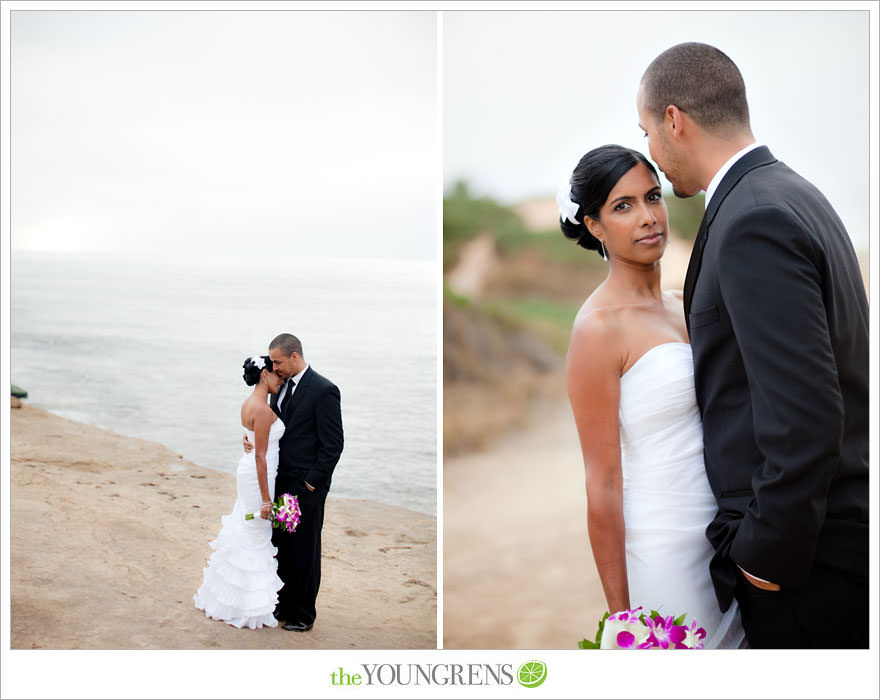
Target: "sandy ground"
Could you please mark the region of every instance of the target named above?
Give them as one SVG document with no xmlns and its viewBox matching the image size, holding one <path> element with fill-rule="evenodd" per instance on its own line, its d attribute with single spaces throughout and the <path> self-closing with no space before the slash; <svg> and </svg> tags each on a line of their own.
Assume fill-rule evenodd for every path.
<svg viewBox="0 0 880 700">
<path fill-rule="evenodd" d="M 584 473 L 574 421 L 564 399 L 534 407 L 534 421 L 528 430 L 511 433 L 487 452 L 444 460 L 443 648 L 552 649 L 577 649 L 577 642 L 586 637 L 592 639 L 605 608 L 603 593 L 587 539 Z"/>
<path fill-rule="evenodd" d="M 211 552 L 209 543 L 218 533 L 221 516 L 231 511 L 235 491 L 234 476 L 189 463 L 160 445 L 62 419 L 26 404 L 11 410 L 11 649 L 265 649 L 436 648 L 436 518 L 421 513 L 365 500 L 328 498 L 323 536 L 322 584 L 317 603 L 318 619 L 310 633 L 287 632 L 279 628 L 240 630 L 210 619 L 194 607 L 192 597 L 201 582 L 203 568 Z"/>
</svg>

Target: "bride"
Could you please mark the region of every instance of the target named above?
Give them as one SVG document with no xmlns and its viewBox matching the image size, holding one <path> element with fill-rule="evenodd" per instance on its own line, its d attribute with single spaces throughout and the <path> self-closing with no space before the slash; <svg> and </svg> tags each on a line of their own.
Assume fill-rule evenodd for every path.
<svg viewBox="0 0 880 700">
<path fill-rule="evenodd" d="M 640 152 L 610 144 L 584 154 L 570 178 L 570 192 L 563 188 L 558 198 L 563 234 L 588 250 L 596 250 L 610 264 L 607 277 L 586 300 L 574 320 L 566 366 L 567 390 L 579 435 L 586 473 L 589 538 L 610 612 L 641 607 L 668 615 L 687 614 L 687 623 L 694 619 L 706 630 L 705 648 L 738 648 L 744 638 L 736 605 L 721 613 L 708 572 L 713 550 L 704 531 L 718 509 L 704 470 L 701 422 L 694 392 L 692 359 L 680 292 L 660 290 L 660 261 L 668 239 L 667 214 L 656 170 Z"/>
<path fill-rule="evenodd" d="M 271 543 L 272 527 L 269 519 L 272 509 L 271 497 L 278 466 L 278 446 L 285 427 L 267 403 L 268 393 L 278 393 L 283 381 L 272 371 L 272 362 L 268 356 L 254 356 L 245 360 L 243 377 L 248 386 L 254 386 L 253 393 L 241 406 L 241 422 L 256 449 L 240 457 L 236 471 L 237 497 L 232 512 L 222 518 L 222 526 L 218 537 L 209 544 L 214 550 L 204 571 L 203 583 L 194 597 L 195 605 L 210 617 L 240 628 L 276 627 L 278 623 L 273 614 L 278 598 L 277 592 L 283 585 L 277 574 L 276 548 Z M 246 520 L 245 513 L 255 513 L 254 519 Z"/>
</svg>

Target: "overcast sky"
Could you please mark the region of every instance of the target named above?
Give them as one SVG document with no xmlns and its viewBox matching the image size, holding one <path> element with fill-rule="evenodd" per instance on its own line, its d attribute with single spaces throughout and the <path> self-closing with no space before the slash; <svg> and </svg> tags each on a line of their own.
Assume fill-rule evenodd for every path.
<svg viewBox="0 0 880 700">
<path fill-rule="evenodd" d="M 12 249 L 236 254 L 249 248 L 297 255 L 436 259 L 440 177 L 436 88 L 436 20 L 433 12 L 18 11 L 12 12 L 11 39 Z"/>
<path fill-rule="evenodd" d="M 476 192 L 493 196 L 507 203 L 554 194 L 586 151 L 605 143 L 617 143 L 647 152 L 635 108 L 637 86 L 647 65 L 666 48 L 686 40 L 713 44 L 733 59 L 744 75 L 754 135 L 780 159 L 817 185 L 826 195 L 847 226 L 857 248 L 867 250 L 869 217 L 869 30 L 866 11 L 636 11 L 525 12 L 445 12 L 444 20 L 444 182 L 447 187 L 458 178 L 468 180 Z"/>
</svg>

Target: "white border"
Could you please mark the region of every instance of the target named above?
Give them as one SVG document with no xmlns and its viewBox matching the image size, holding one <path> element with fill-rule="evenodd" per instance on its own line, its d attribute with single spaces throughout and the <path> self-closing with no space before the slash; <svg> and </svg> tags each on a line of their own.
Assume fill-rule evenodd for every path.
<svg viewBox="0 0 880 700">
<path fill-rule="evenodd" d="M 444 544 L 443 529 L 444 500 L 443 495 L 443 319 L 443 174 L 443 134 L 444 114 L 443 55 L 444 51 L 443 38 L 444 16 L 443 12 L 436 12 L 436 110 L 437 148 L 435 159 L 439 165 L 436 187 L 437 207 L 436 211 L 437 251 L 436 259 L 437 291 L 436 331 L 437 335 L 437 373 L 436 388 L 437 444 L 436 448 L 437 462 L 437 494 L 436 498 L 437 532 L 437 579 L 436 583 L 437 597 L 437 649 L 443 649 L 443 548 Z"/>
<path fill-rule="evenodd" d="M 9 156 L 10 148 L 10 81 L 11 71 L 10 18 L 4 2 L 0 7 L 0 82 L 0 344 L 0 387 L 10 387 L 10 363 L 9 359 L 11 270 L 10 255 L 11 246 L 10 179 L 11 161 Z M 0 586 L 2 593 L 0 600 L 0 649 L 4 654 L 10 647 L 10 482 L 10 402 L 3 400 L 0 404 L 0 499 L 2 543 Z M 0 696 L 5 697 L 5 680 L 0 678 Z"/>
<path fill-rule="evenodd" d="M 578 651 L 442 650 L 408 651 L 145 651 L 71 652 L 9 649 L 9 404 L 0 401 L 2 456 L 2 596 L 1 607 L 2 698 L 311 697 L 638 697 L 681 698 L 728 697 L 876 698 L 880 692 L 878 677 L 878 478 L 871 478 L 871 651 L 730 652 L 702 652 L 698 657 L 686 654 L 596 655 Z M 0 43 L 3 47 L 0 131 L 2 153 L 9 154 L 10 11 L 17 10 L 310 10 L 437 10 L 438 154 L 442 163 L 443 87 L 443 11 L 657 9 L 694 11 L 708 8 L 700 3 L 608 2 L 141 2 L 36 2 L 8 1 L 0 9 Z M 483 664 L 509 663 L 516 667 L 532 657 L 546 661 L 549 668 L 547 682 L 535 691 L 513 686 L 372 687 L 334 688 L 329 683 L 329 673 L 339 666 L 355 670 L 360 663 Z M 876 466 L 878 451 L 878 301 L 879 246 L 877 185 L 880 181 L 878 166 L 878 4 L 874 2 L 764 2 L 714 2 L 711 10 L 860 10 L 869 11 L 871 72 L 870 119 L 871 149 L 870 261 L 871 377 L 871 464 Z M 438 203 L 437 445 L 438 647 L 442 647 L 442 546 L 443 542 L 442 403 L 442 206 Z M 0 374 L 4 387 L 9 381 L 9 159 L 2 156 L 0 203 L 0 305 L 3 311 Z M 724 680 L 710 688 L 699 680 L 712 677 Z M 438 201 L 442 203 L 442 177 L 438 174 Z M 286 668 L 283 680 L 277 669 Z"/>
</svg>

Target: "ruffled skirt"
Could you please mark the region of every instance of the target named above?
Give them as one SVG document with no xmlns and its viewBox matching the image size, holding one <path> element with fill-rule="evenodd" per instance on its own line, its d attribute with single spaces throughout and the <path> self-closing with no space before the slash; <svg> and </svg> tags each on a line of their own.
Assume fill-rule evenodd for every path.
<svg viewBox="0 0 880 700">
<path fill-rule="evenodd" d="M 238 497 L 231 513 L 222 517 L 222 525 L 218 537 L 210 543 L 213 552 L 204 570 L 203 583 L 194 596 L 195 606 L 211 618 L 225 622 L 238 628 L 276 627 L 278 623 L 273 614 L 278 598 L 278 590 L 284 585 L 277 573 L 276 549 L 271 542 L 272 527 L 270 522 L 259 517 L 260 497 L 253 458 L 245 455 L 239 463 L 237 474 Z M 269 463 L 269 492 L 273 492 L 276 466 Z M 245 520 L 245 513 L 255 513 L 254 520 Z"/>
</svg>

